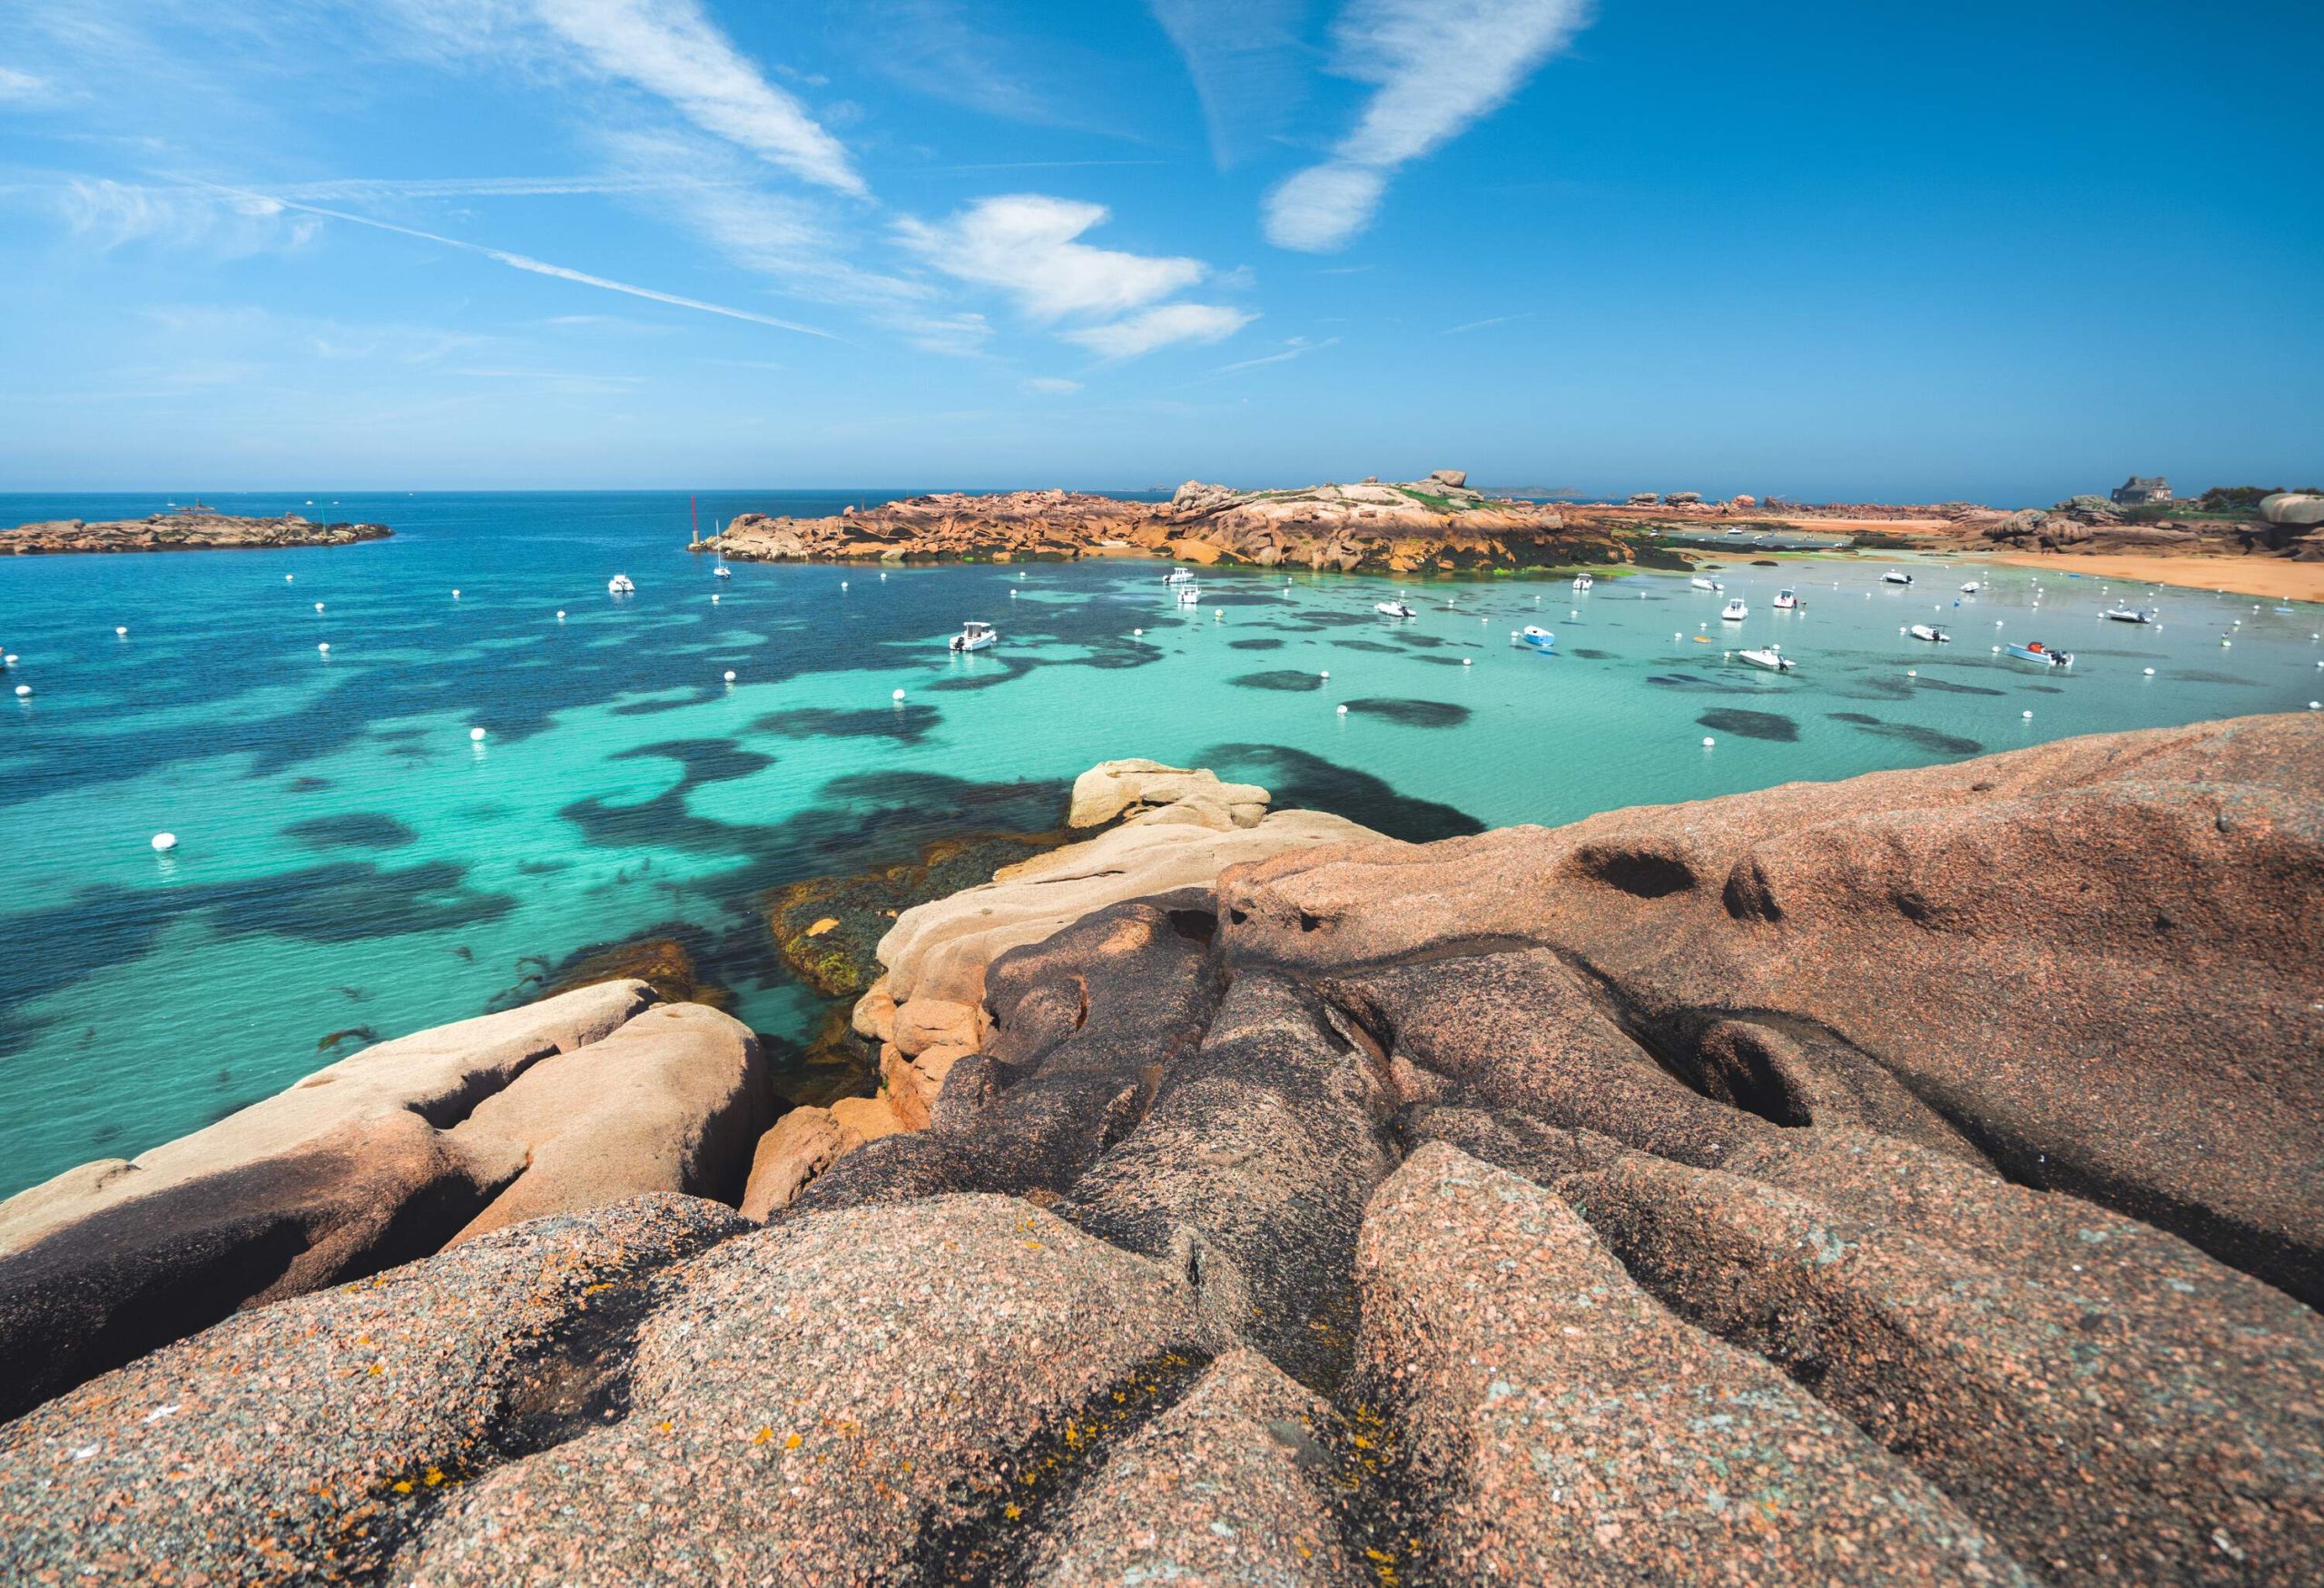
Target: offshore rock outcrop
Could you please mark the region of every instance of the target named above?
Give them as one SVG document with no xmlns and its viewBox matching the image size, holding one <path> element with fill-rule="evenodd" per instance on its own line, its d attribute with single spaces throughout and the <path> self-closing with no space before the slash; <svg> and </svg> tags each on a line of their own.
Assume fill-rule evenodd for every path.
<svg viewBox="0 0 2324 1588">
<path fill-rule="evenodd" d="M 292 513 L 275 518 L 236 517 L 202 509 L 160 513 L 144 519 L 89 522 L 76 519 L 28 523 L 0 534 L 0 555 L 225 549 L 255 549 L 345 545 L 389 538 L 393 532 L 383 525 L 345 522 L 316 523 Z"/>
<path fill-rule="evenodd" d="M 0 1576 L 79 1581 L 833 1582 L 2310 1583 L 2324 1575 L 2324 1322 L 2313 1309 L 2324 1157 L 2317 970 L 2324 962 L 2324 723 L 2283 716 L 2066 742 L 1964 764 L 1414 845 L 1360 837 L 1231 868 L 1214 883 L 1111 902 L 985 965 L 927 1128 L 872 1139 L 827 1167 L 764 1225 L 671 1194 L 504 1227 L 372 1281 L 261 1306 L 59 1396 L 0 1428 Z"/>
<path fill-rule="evenodd" d="M 1406 572 L 1481 571 L 1632 562 L 1675 567 L 1684 564 L 1645 541 L 1603 528 L 1574 528 L 1556 510 L 1531 503 L 1490 499 L 1467 488 L 1460 470 L 1441 470 L 1426 480 L 1244 491 L 1188 481 L 1168 503 L 1142 503 L 1059 490 L 980 495 L 944 494 L 895 501 L 814 520 L 741 514 L 720 534 L 694 547 L 739 560 L 873 560 L 891 561 L 1069 559 L 1088 556 L 1156 556 L 1195 564 Z"/>
</svg>

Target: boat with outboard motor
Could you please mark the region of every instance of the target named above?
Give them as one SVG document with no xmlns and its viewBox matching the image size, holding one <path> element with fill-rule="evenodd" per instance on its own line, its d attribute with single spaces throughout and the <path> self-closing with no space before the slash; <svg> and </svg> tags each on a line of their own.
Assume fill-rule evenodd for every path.
<svg viewBox="0 0 2324 1588">
<path fill-rule="evenodd" d="M 2036 662 L 2052 666 L 2071 666 L 2074 659 L 2072 654 L 2051 649 L 2040 641 L 2023 644 L 2010 643 L 2004 647 L 2009 655 L 2019 659 Z"/>
<path fill-rule="evenodd" d="M 988 648 L 997 644 L 999 636 L 995 626 L 988 622 L 971 620 L 965 622 L 961 633 L 951 637 L 949 643 L 949 649 L 954 653 L 966 653 Z"/>
<path fill-rule="evenodd" d="M 1180 568 L 1173 570 L 1165 575 L 1163 582 L 1167 585 L 1182 585 L 1194 583 L 1197 577 L 1191 569 Z"/>
<path fill-rule="evenodd" d="M 1912 637 L 1920 640 L 1935 643 L 1949 643 L 1951 636 L 1934 626 L 1925 624 L 1915 624 L 1910 626 L 1907 631 Z"/>
<path fill-rule="evenodd" d="M 1972 580 L 1960 587 L 1961 593 L 1972 595 L 1978 593 L 1981 587 L 1980 582 Z"/>
<path fill-rule="evenodd" d="M 1772 604 L 1775 608 L 1785 610 L 1796 609 L 1800 607 L 1801 603 L 1795 590 L 1787 587 L 1779 590 Z"/>
<path fill-rule="evenodd" d="M 1742 597 L 1738 597 L 1728 599 L 1719 615 L 1722 621 L 1732 622 L 1742 622 L 1748 615 L 1748 607 Z"/>
<path fill-rule="evenodd" d="M 1528 626 L 1512 634 L 1512 643 L 1543 654 L 1553 654 L 1555 640 L 1554 632 L 1536 626 Z"/>
<path fill-rule="evenodd" d="M 2159 616 L 2155 608 L 2132 608 L 2125 606 L 2116 605 L 2104 610 L 2102 615 L 2104 618 L 2119 622 L 2142 625 L 2152 624 Z"/>
<path fill-rule="evenodd" d="M 1883 573 L 1882 583 L 1910 587 L 1914 582 L 1914 577 L 1911 574 L 1893 569 Z"/>
<path fill-rule="evenodd" d="M 1797 665 L 1792 658 L 1781 655 L 1779 646 L 1770 645 L 1764 647 L 1741 650 L 1734 654 L 1740 661 L 1778 672 L 1790 671 Z"/>
<path fill-rule="evenodd" d="M 620 595 L 634 594 L 636 587 L 635 584 L 625 573 L 617 573 L 608 581 L 607 587 L 609 594 Z"/>
<path fill-rule="evenodd" d="M 1198 606 L 1201 598 L 1200 591 L 1197 587 L 1192 584 L 1182 584 L 1176 589 L 1176 601 L 1180 606 Z"/>
<path fill-rule="evenodd" d="M 1703 576 L 1696 576 L 1689 580 L 1692 588 L 1715 592 L 1723 592 L 1724 587 L 1721 581 Z"/>
<path fill-rule="evenodd" d="M 1589 591 L 1594 587 L 1594 577 L 1586 571 L 1577 575 L 1572 581 L 1572 587 L 1579 591 Z"/>
<path fill-rule="evenodd" d="M 1374 610 L 1383 616 L 1394 618 L 1406 619 L 1417 616 L 1415 610 L 1401 600 L 1374 603 Z"/>
</svg>

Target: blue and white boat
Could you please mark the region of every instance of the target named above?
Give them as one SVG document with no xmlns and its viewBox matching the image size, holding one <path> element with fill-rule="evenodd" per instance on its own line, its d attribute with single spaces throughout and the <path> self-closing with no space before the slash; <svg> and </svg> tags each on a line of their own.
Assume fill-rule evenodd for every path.
<svg viewBox="0 0 2324 1588">
<path fill-rule="evenodd" d="M 2072 654 L 2055 651 L 2037 641 L 2024 644 L 2010 643 L 2004 647 L 2011 656 L 2052 666 L 2072 666 L 2074 658 Z"/>
<path fill-rule="evenodd" d="M 1512 635 L 1512 643 L 1543 654 L 1554 654 L 1555 633 L 1536 626 L 1527 626 Z"/>
</svg>

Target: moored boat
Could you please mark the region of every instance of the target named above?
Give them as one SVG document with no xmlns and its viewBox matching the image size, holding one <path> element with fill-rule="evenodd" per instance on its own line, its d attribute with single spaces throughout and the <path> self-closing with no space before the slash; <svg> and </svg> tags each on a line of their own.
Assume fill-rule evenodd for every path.
<svg viewBox="0 0 2324 1588">
<path fill-rule="evenodd" d="M 1742 650 L 1736 653 L 1738 658 L 1747 663 L 1779 672 L 1790 671 L 1796 665 L 1793 659 L 1781 655 L 1779 646 L 1771 645 L 1765 647 Z"/>
<path fill-rule="evenodd" d="M 1190 569 L 1179 568 L 1171 571 L 1166 575 L 1163 582 L 1167 585 L 1182 585 L 1194 583 L 1197 576 Z"/>
<path fill-rule="evenodd" d="M 1719 615 L 1722 621 L 1732 622 L 1742 622 L 1748 615 L 1748 607 L 1744 599 L 1739 597 L 1728 599 Z"/>
<path fill-rule="evenodd" d="M 1383 616 L 1397 618 L 1411 618 L 1416 616 L 1414 609 L 1400 600 L 1374 603 L 1374 610 Z"/>
<path fill-rule="evenodd" d="M 2156 608 L 2133 608 L 2119 605 L 2105 609 L 2102 614 L 2103 618 L 2120 622 L 2142 625 L 2154 623 L 2157 616 Z"/>
<path fill-rule="evenodd" d="M 999 636 L 996 629 L 990 623 L 974 620 L 965 622 L 961 633 L 951 637 L 949 643 L 949 649 L 955 653 L 971 652 L 990 647 L 997 644 Z"/>
<path fill-rule="evenodd" d="M 2004 647 L 2011 656 L 2053 666 L 2070 666 L 2074 659 L 2072 654 L 2053 650 L 2038 641 L 2023 644 L 2010 643 Z"/>
<path fill-rule="evenodd" d="M 714 568 L 714 576 L 718 578 L 727 579 L 733 577 L 731 568 L 721 563 Z"/>
<path fill-rule="evenodd" d="M 1589 572 L 1583 572 L 1577 575 L 1572 581 L 1572 588 L 1581 591 L 1588 591 L 1594 587 L 1594 577 Z"/>
<path fill-rule="evenodd" d="M 1772 604 L 1775 608 L 1787 610 L 1797 608 L 1801 604 L 1795 591 L 1790 588 L 1782 588 L 1776 596 Z"/>
<path fill-rule="evenodd" d="M 607 587 L 609 594 L 623 595 L 635 593 L 636 586 L 625 573 L 617 573 L 608 581 Z"/>
<path fill-rule="evenodd" d="M 1179 606 L 1198 606 L 1201 598 L 1198 587 L 1190 583 L 1179 585 L 1175 596 Z"/>
<path fill-rule="evenodd" d="M 1723 591 L 1723 583 L 1716 579 L 1702 576 L 1696 576 L 1690 579 L 1690 587 L 1697 589 L 1718 592 Z"/>
<path fill-rule="evenodd" d="M 1914 624 L 1909 626 L 1908 633 L 1915 639 L 1935 643 L 1949 643 L 1951 636 L 1934 626 L 1925 624 Z"/>
<path fill-rule="evenodd" d="M 1910 587 L 1914 582 L 1914 577 L 1911 574 L 1893 569 L 1882 574 L 1882 583 Z"/>
<path fill-rule="evenodd" d="M 1973 580 L 1964 584 L 1960 588 L 1963 594 L 1975 594 L 1981 589 L 1980 582 Z"/>
<path fill-rule="evenodd" d="M 1512 643 L 1545 654 L 1553 652 L 1556 638 L 1553 632 L 1536 626 L 1527 626 L 1512 635 Z"/>
</svg>

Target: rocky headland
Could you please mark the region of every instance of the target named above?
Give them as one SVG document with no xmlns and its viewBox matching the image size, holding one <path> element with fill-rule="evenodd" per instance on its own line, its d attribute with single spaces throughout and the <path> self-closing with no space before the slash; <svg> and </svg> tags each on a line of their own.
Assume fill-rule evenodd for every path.
<svg viewBox="0 0 2324 1588">
<path fill-rule="evenodd" d="M 1069 842 L 893 920 L 854 1016 L 885 1077 L 880 1095 L 774 1119 L 755 1042 L 726 1016 L 617 981 L 369 1050 L 180 1143 L 74 1172 L 0 1205 L 0 1577 L 95 1583 L 2310 1583 L 2324 1560 L 2324 723 L 2287 715 L 2073 740 L 1961 764 L 1409 845 L 1191 769 L 1115 762 L 1075 784 Z"/>
<path fill-rule="evenodd" d="M 1189 481 L 1167 503 L 1142 503 L 1059 490 L 921 497 L 812 520 L 741 514 L 718 536 L 694 543 L 696 549 L 739 560 L 1011 561 L 1144 555 L 1196 564 L 1403 573 L 1503 570 L 1638 562 L 1657 567 L 1683 565 L 1650 544 L 1614 530 L 1571 526 L 1558 511 L 1534 504 L 1491 499 L 1468 488 L 1461 470 L 1441 470 L 1425 480 L 1246 491 Z"/>
<path fill-rule="evenodd" d="M 381 525 L 347 522 L 316 523 L 292 513 L 275 518 L 236 517 L 200 509 L 158 514 L 143 519 L 107 521 L 59 520 L 24 524 L 0 534 L 0 555 L 21 555 L 271 548 L 345 545 L 390 537 L 393 530 Z"/>
</svg>

